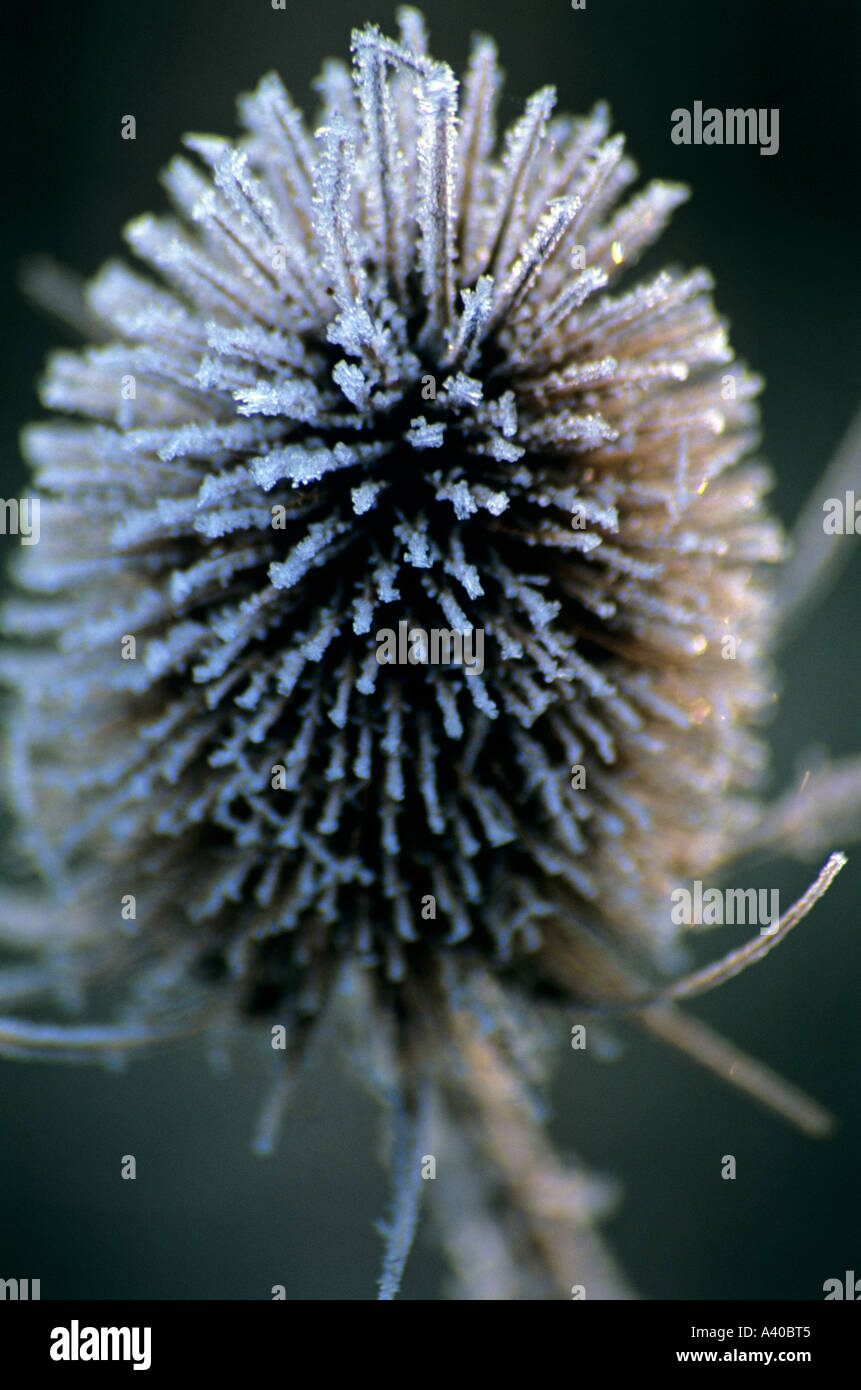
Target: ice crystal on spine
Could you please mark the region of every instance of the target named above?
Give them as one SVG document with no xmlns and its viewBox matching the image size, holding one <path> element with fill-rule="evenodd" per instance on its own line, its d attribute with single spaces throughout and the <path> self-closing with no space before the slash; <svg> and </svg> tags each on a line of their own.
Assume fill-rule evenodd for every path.
<svg viewBox="0 0 861 1390">
<path fill-rule="evenodd" d="M 530 1138 L 530 1177 L 502 1141 L 534 1124 L 524 1062 L 505 1016 L 533 993 L 587 1002 L 616 994 L 625 978 L 615 952 L 661 967 L 670 958 L 669 889 L 717 861 L 746 821 L 763 754 L 752 728 L 770 697 L 762 656 L 768 618 L 754 566 L 777 558 L 781 542 L 761 503 L 768 477 L 751 461 L 758 381 L 735 363 L 704 272 L 664 271 L 630 288 L 621 281 L 686 194 L 661 181 L 623 202 L 637 174 L 602 105 L 580 120 L 554 114 L 553 88 L 538 91 L 502 139 L 495 124 L 501 81 L 492 42 L 477 39 L 463 82 L 427 53 L 420 17 L 404 10 L 397 42 L 370 26 L 353 35 L 353 67 L 330 61 L 317 84 L 323 104 L 312 134 L 274 74 L 241 102 L 241 142 L 192 136 L 164 178 L 177 215 L 133 221 L 126 240 L 150 274 L 109 263 L 87 289 L 87 308 L 105 329 L 102 345 L 54 355 L 42 390 L 45 405 L 72 418 L 30 428 L 25 442 L 42 495 L 42 542 L 21 557 L 22 596 L 6 608 L 6 630 L 37 642 L 5 657 L 4 673 L 22 692 L 10 740 L 27 765 L 14 782 L 31 852 L 59 893 L 42 985 L 110 969 L 139 982 L 129 1021 L 90 1044 L 129 1045 L 170 1025 L 192 979 L 251 1014 L 288 1023 L 297 1054 L 340 969 L 364 965 L 378 1017 L 389 1021 L 410 1152 L 421 1152 L 421 1093 L 446 1037 L 461 1060 L 438 1082 L 438 1123 L 469 1132 L 495 1165 L 488 1181 L 526 1201 L 505 1226 L 515 1296 L 574 1281 L 548 1231 L 584 1221 L 597 1203 Z M 405 620 L 414 628 L 484 631 L 484 668 L 378 664 L 374 634 Z M 393 1290 L 409 1242 L 408 1195 L 394 1214 L 384 1292 Z M 26 905 L 5 914 L 13 942 L 34 940 Z M 6 1050 L 38 1052 L 42 1033 L 5 1030 Z M 605 1288 L 605 1263 L 588 1247 L 589 1269 Z M 126 894 L 135 896 L 135 918 L 117 926 Z M 75 1029 L 53 1040 L 75 1052 Z"/>
</svg>

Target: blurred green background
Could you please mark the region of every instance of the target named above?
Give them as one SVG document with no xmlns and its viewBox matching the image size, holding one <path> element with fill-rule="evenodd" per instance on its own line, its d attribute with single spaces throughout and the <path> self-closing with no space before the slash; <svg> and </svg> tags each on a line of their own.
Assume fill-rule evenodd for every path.
<svg viewBox="0 0 861 1390">
<path fill-rule="evenodd" d="M 776 471 L 775 510 L 790 523 L 845 430 L 858 399 L 858 7 L 852 3 L 754 0 L 692 5 L 689 0 L 590 0 L 581 12 L 565 1 L 432 0 L 425 6 L 435 54 L 462 68 L 473 29 L 494 33 L 509 81 L 502 115 L 511 121 L 534 88 L 553 81 L 561 109 L 581 112 L 606 97 L 644 175 L 687 180 L 695 193 L 647 264 L 707 264 L 716 275 L 718 308 L 730 318 L 736 351 L 765 375 L 763 451 Z M 374 1226 L 388 1199 L 373 1104 L 325 1050 L 300 1090 L 275 1159 L 255 1160 L 248 1145 L 264 1073 L 250 1046 L 228 1079 L 211 1077 L 201 1049 L 189 1046 L 134 1064 L 125 1072 L 0 1063 L 0 1277 L 41 1278 L 43 1297 L 267 1298 L 272 1284 L 285 1283 L 289 1298 L 372 1298 L 380 1253 Z M 633 1038 L 620 1060 L 603 1065 L 560 1044 L 553 1127 L 559 1143 L 621 1181 L 625 1197 L 605 1233 L 640 1294 L 656 1298 L 821 1298 L 823 1280 L 861 1268 L 859 1030 L 861 845 L 822 906 L 769 961 L 696 1006 L 696 1012 L 834 1109 L 842 1124 L 832 1141 L 811 1142 L 659 1046 Z M 274 66 L 307 110 L 310 82 L 328 54 L 346 55 L 351 26 L 373 19 L 392 32 L 393 8 L 358 0 L 289 0 L 283 12 L 263 0 L 99 0 L 76 6 L 46 3 L 4 14 L 2 294 L 3 352 L 0 489 L 5 498 L 25 493 L 17 431 L 40 413 L 33 386 L 48 348 L 69 338 L 22 302 L 16 283 L 21 258 L 42 251 L 89 275 L 120 248 L 120 228 L 134 214 L 164 207 L 157 176 L 187 130 L 235 132 L 234 97 Z M 836 755 L 861 749 L 861 547 L 856 546 L 837 587 L 784 654 L 782 705 L 774 726 L 775 788 L 801 777 L 806 750 L 825 745 Z M 699 99 L 707 105 L 780 108 L 780 151 L 774 158 L 753 148 L 677 147 L 670 142 L 670 111 Z M 440 1298 L 445 1271 L 423 1227 L 402 1296 Z M 779 863 L 739 881 L 779 887 L 784 905 L 806 887 L 813 867 Z M 728 928 L 697 943 L 697 961 L 721 953 L 740 936 Z M 120 1157 L 137 1155 L 138 1180 L 120 1181 Z M 138 123 L 135 143 L 120 139 L 120 119 L 131 112 Z M 738 1158 L 737 1181 L 719 1179 L 725 1152 Z"/>
</svg>

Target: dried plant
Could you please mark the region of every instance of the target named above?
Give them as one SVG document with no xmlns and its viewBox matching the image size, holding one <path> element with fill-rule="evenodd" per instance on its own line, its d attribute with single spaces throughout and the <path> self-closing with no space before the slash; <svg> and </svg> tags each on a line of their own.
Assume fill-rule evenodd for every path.
<svg viewBox="0 0 861 1390">
<path fill-rule="evenodd" d="M 604 1185 L 554 1156 L 542 1131 L 540 1095 L 560 1019 L 608 1008 L 684 1048 L 816 1133 L 828 1126 L 823 1111 L 676 1010 L 675 999 L 713 985 L 776 943 L 822 893 L 843 861 L 837 854 L 777 932 L 676 986 L 662 986 L 680 939 L 667 908 L 675 884 L 718 872 L 747 847 L 817 850 L 858 825 L 859 768 L 825 773 L 803 806 L 765 807 L 757 793 L 767 760 L 759 726 L 773 704 L 771 654 L 781 612 L 764 569 L 784 557 L 785 543 L 764 502 L 770 475 L 756 460 L 758 379 L 735 361 L 703 271 L 662 273 L 625 289 L 627 272 L 687 194 L 660 181 L 622 202 L 637 173 L 602 105 L 582 119 L 555 116 L 553 89 L 539 90 L 500 144 L 495 119 L 501 82 L 492 41 L 477 39 L 463 83 L 428 54 L 420 15 L 402 10 L 398 42 L 370 27 L 353 34 L 353 68 L 330 61 L 317 84 L 323 106 L 313 138 L 274 74 L 241 102 L 242 141 L 193 136 L 165 175 L 177 218 L 141 217 L 126 233 L 155 279 L 113 262 L 88 286 L 80 314 L 97 346 L 53 355 L 42 391 L 45 407 L 71 417 L 32 427 L 25 438 L 43 505 L 42 541 L 22 554 L 2 673 L 17 692 L 7 744 L 22 847 L 45 889 L 22 882 L 3 899 L 4 940 L 35 959 L 0 975 L 2 998 L 73 997 L 104 981 L 127 991 L 118 1022 L 104 1026 L 0 1020 L 0 1050 L 12 1056 L 110 1057 L 194 1031 L 223 1040 L 236 1020 L 286 1032 L 282 1068 L 263 1117 L 257 1147 L 270 1149 L 291 1082 L 338 983 L 349 982 L 364 1039 L 360 1066 L 392 1108 L 395 1187 L 380 1297 L 394 1296 L 416 1221 L 423 1155 L 440 1155 L 436 1210 L 463 1297 L 555 1297 L 582 1283 L 592 1298 L 628 1292 L 593 1227 L 608 1198 Z M 373 635 L 398 623 L 486 634 L 485 670 L 378 663 Z M 842 812 L 823 815 L 839 784 Z"/>
</svg>

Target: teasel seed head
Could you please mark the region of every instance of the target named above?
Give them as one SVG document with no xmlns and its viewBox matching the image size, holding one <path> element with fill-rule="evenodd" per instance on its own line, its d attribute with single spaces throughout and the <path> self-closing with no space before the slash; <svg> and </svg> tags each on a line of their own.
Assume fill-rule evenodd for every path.
<svg viewBox="0 0 861 1390">
<path fill-rule="evenodd" d="M 667 912 L 671 887 L 720 860 L 754 822 L 764 755 L 758 727 L 772 705 L 771 609 L 761 567 L 781 557 L 782 537 L 764 502 L 770 475 L 755 458 L 759 380 L 735 360 L 705 270 L 666 270 L 637 281 L 628 273 L 687 193 L 659 181 L 630 196 L 637 173 L 602 104 L 580 119 L 556 114 L 553 88 L 542 88 L 500 140 L 496 124 L 501 82 L 493 42 L 476 39 L 463 81 L 428 54 L 420 16 L 404 10 L 397 42 L 370 26 L 353 34 L 352 65 L 328 62 L 317 85 L 322 107 L 310 129 L 273 73 L 240 102 L 241 139 L 191 136 L 164 176 L 174 216 L 138 218 L 125 233 L 143 271 L 112 261 L 85 291 L 96 345 L 52 356 L 41 395 L 53 418 L 25 435 L 42 503 L 41 543 L 23 551 L 4 626 L 18 641 L 1 668 L 18 693 L 9 741 L 25 846 L 53 893 L 39 945 L 70 981 L 118 977 L 132 987 L 126 1035 L 145 1038 L 186 1011 L 192 983 L 244 1015 L 284 1020 L 300 1048 L 340 972 L 359 967 L 400 1058 L 409 1114 L 421 1115 L 422 1046 L 441 1026 L 463 1057 L 487 1049 L 464 1021 L 554 999 L 599 1004 L 624 995 L 627 981 L 674 964 L 678 933 Z M 380 632 L 417 629 L 484 635 L 483 666 L 380 663 Z M 514 1045 L 481 1062 L 471 1101 L 482 1110 L 494 1069 Z M 528 1102 L 511 1093 L 507 1124 L 527 1123 Z M 32 944 L 40 930 L 25 907 L 17 939 Z"/>
</svg>

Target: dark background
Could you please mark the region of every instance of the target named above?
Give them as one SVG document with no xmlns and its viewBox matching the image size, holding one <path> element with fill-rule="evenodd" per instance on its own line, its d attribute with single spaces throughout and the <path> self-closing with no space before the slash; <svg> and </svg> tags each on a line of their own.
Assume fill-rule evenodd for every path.
<svg viewBox="0 0 861 1390">
<path fill-rule="evenodd" d="M 462 69 L 472 29 L 494 33 L 508 80 L 503 116 L 512 121 L 532 89 L 555 82 L 561 110 L 581 112 L 606 97 L 644 175 L 689 181 L 695 194 L 648 263 L 708 264 L 738 352 L 765 375 L 764 450 L 778 477 L 774 508 L 789 523 L 834 450 L 858 402 L 858 9 L 838 0 L 721 0 L 589 0 L 586 11 L 573 11 L 567 1 L 428 0 L 432 51 Z M 290 1298 L 373 1297 L 380 1247 L 373 1226 L 388 1201 L 373 1104 L 325 1050 L 297 1096 L 276 1158 L 255 1160 L 248 1143 L 264 1075 L 253 1047 L 240 1055 L 232 1078 L 211 1077 L 201 1049 L 187 1046 L 132 1065 L 124 1074 L 16 1063 L 0 1063 L 0 1277 L 41 1278 L 43 1297 L 267 1298 L 272 1283 L 285 1283 Z M 842 1119 L 836 1138 L 818 1143 L 805 1139 L 684 1061 L 636 1038 L 611 1066 L 571 1051 L 561 1036 L 554 1123 L 557 1140 L 624 1184 L 624 1201 L 605 1231 L 639 1292 L 655 1298 L 821 1298 L 823 1281 L 861 1267 L 859 1025 L 861 851 L 859 846 L 826 901 L 769 961 L 696 1006 L 696 1012 L 828 1104 Z M 156 177 L 188 129 L 235 133 L 234 97 L 275 66 L 299 103 L 313 110 L 309 83 L 329 53 L 346 56 L 350 26 L 372 19 L 393 32 L 393 9 L 359 0 L 290 0 L 284 13 L 262 0 L 126 0 L 23 6 L 6 10 L 3 72 L 2 383 L 0 482 L 4 496 L 23 495 L 25 474 L 16 443 L 21 424 L 40 415 L 33 384 L 47 350 L 67 337 L 23 302 L 15 285 L 22 256 L 42 251 L 89 275 L 120 248 L 120 229 L 133 215 L 165 205 Z M 856 546 L 838 585 L 784 654 L 782 705 L 774 726 L 775 788 L 800 777 L 806 751 L 820 744 L 839 754 L 861 749 L 861 548 Z M 670 142 L 670 111 L 700 99 L 705 105 L 780 108 L 780 153 L 762 157 L 756 147 L 677 147 Z M 404 1298 L 441 1297 L 444 1272 L 424 1230 L 407 1271 Z M 779 862 L 739 881 L 779 887 L 783 905 L 806 887 L 812 868 Z M 729 929 L 698 944 L 697 960 L 723 952 L 736 938 Z M 120 1157 L 137 1155 L 137 1182 L 120 1181 Z M 725 1152 L 738 1158 L 737 1181 L 719 1179 Z M 120 139 L 121 117 L 136 116 L 137 141 Z"/>
</svg>

